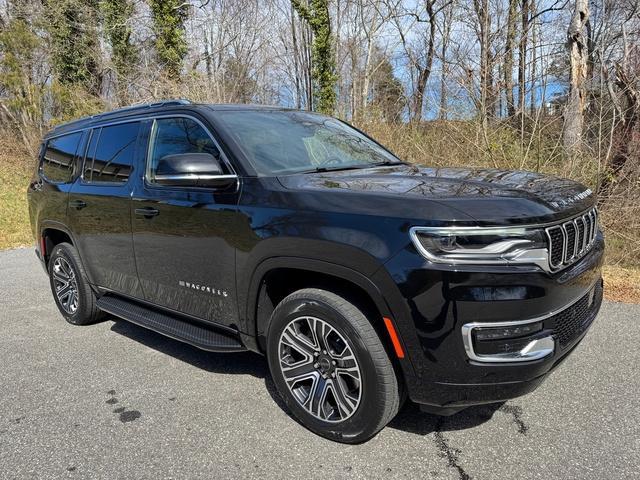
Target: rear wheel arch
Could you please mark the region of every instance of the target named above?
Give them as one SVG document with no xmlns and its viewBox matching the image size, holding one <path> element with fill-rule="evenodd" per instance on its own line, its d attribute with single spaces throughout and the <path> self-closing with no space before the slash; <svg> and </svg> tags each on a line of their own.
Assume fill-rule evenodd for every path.
<svg viewBox="0 0 640 480">
<path fill-rule="evenodd" d="M 41 238 L 45 240 L 45 254 L 43 258 L 45 264 L 48 268 L 48 261 L 53 250 L 59 243 L 68 243 L 74 247 L 78 253 L 79 260 L 85 270 L 89 282 L 93 287 L 94 283 L 85 261 L 85 260 L 79 250 L 78 245 L 73 233 L 65 224 L 55 221 L 46 221 L 41 224 L 40 231 Z"/>
<path fill-rule="evenodd" d="M 41 238 L 44 242 L 45 251 L 43 253 L 45 263 L 48 263 L 49 258 L 55 247 L 59 244 L 64 243 L 68 243 L 75 246 L 75 243 L 70 232 L 66 228 L 61 225 L 53 224 L 48 224 L 43 226 L 41 233 Z"/>
</svg>

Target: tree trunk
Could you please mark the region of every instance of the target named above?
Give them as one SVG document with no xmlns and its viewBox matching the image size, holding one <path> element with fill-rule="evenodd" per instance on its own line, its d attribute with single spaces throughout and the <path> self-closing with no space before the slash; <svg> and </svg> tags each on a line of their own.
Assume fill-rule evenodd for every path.
<svg viewBox="0 0 640 480">
<path fill-rule="evenodd" d="M 536 85 L 537 65 L 537 60 L 538 31 L 537 29 L 538 25 L 536 19 L 531 22 L 532 39 L 531 44 L 531 65 L 529 77 L 529 83 L 531 87 L 530 102 L 530 114 L 533 119 L 536 113 L 536 109 L 538 92 Z M 530 8 L 531 16 L 535 17 L 537 10 L 537 5 L 535 0 L 531 0 Z"/>
<path fill-rule="evenodd" d="M 434 8 L 435 0 L 427 0 L 425 4 L 429 25 L 429 29 L 426 48 L 427 54 L 424 67 L 418 69 L 418 79 L 414 95 L 413 104 L 414 109 L 413 120 L 419 122 L 422 118 L 423 113 L 424 95 L 428 81 L 432 72 L 433 64 L 435 53 L 436 21 Z"/>
<path fill-rule="evenodd" d="M 490 91 L 492 87 L 492 80 L 490 60 L 490 25 L 489 4 L 488 0 L 474 0 L 474 6 L 479 24 L 480 58 L 480 116 L 484 126 L 488 116 Z"/>
<path fill-rule="evenodd" d="M 528 39 L 530 19 L 529 18 L 529 0 L 522 0 L 521 13 L 521 33 L 519 47 L 518 86 L 519 93 L 518 110 L 518 114 L 524 117 L 526 106 L 526 93 L 527 89 L 526 80 L 526 67 L 527 61 Z"/>
<path fill-rule="evenodd" d="M 441 46 L 440 60 L 441 64 L 440 89 L 440 102 L 438 118 L 441 120 L 446 120 L 448 115 L 448 102 L 447 73 L 448 73 L 447 58 L 448 47 L 450 42 L 452 18 L 453 14 L 452 5 L 448 5 L 445 10 L 443 17 L 443 36 Z"/>
<path fill-rule="evenodd" d="M 291 17 L 291 25 L 292 45 L 294 65 L 295 84 L 296 100 L 296 108 L 301 110 L 302 104 L 301 82 L 300 77 L 301 75 L 300 56 L 295 21 L 295 10 L 292 4 L 290 13 Z"/>
<path fill-rule="evenodd" d="M 564 116 L 564 122 L 563 143 L 565 150 L 569 156 L 573 156 L 580 152 L 582 145 L 582 141 L 584 118 L 584 113 L 586 102 L 586 83 L 588 72 L 588 57 L 587 38 L 585 34 L 585 28 L 589 19 L 589 11 L 588 0 L 576 0 L 574 13 L 568 29 L 567 42 L 570 64 L 570 89 Z"/>
<path fill-rule="evenodd" d="M 518 0 L 509 0 L 509 8 L 507 30 L 507 35 L 505 45 L 503 75 L 507 112 L 508 117 L 514 117 L 516 110 L 515 106 L 513 73 L 514 61 L 514 52 L 517 29 L 517 14 Z"/>
</svg>

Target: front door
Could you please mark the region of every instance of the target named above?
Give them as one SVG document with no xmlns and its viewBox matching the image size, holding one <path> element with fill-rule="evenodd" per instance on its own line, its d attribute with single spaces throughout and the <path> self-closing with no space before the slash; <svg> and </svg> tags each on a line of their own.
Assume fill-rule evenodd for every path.
<svg viewBox="0 0 640 480">
<path fill-rule="evenodd" d="M 133 297 L 141 298 L 142 294 L 136 272 L 131 231 L 131 212 L 130 205 L 133 179 L 139 168 L 140 145 L 141 121 L 123 123 L 93 128 L 90 132 L 90 137 L 84 158 L 82 174 L 72 186 L 69 196 L 68 219 L 75 238 L 82 261 L 92 283 L 104 288 Z"/>
<path fill-rule="evenodd" d="M 187 153 L 208 153 L 221 159 L 227 174 L 233 173 L 212 135 L 198 119 L 186 115 L 167 118 L 157 118 L 147 126 L 148 146 L 146 171 L 141 182 L 137 182 L 132 200 L 133 237 L 138 275 L 147 301 L 180 312 L 219 324 L 230 325 L 237 322 L 237 306 L 235 292 L 235 251 L 233 226 L 236 222 L 239 184 L 222 189 L 165 186 L 154 182 L 155 170 L 160 160 L 165 156 Z"/>
</svg>

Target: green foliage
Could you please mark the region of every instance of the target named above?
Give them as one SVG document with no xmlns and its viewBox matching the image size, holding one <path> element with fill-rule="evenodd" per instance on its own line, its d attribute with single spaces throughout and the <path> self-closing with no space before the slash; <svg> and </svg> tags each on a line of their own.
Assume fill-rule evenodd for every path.
<svg viewBox="0 0 640 480">
<path fill-rule="evenodd" d="M 394 75 L 393 68 L 388 58 L 384 57 L 380 62 L 373 77 L 372 96 L 372 108 L 377 111 L 384 121 L 391 122 L 397 122 L 401 120 L 402 112 L 406 103 L 404 93 L 404 89 L 400 80 Z"/>
<path fill-rule="evenodd" d="M 175 79 L 179 79 L 182 69 L 182 64 L 187 52 L 187 44 L 185 36 L 185 28 L 184 23 L 188 14 L 188 4 L 182 0 L 150 0 L 150 5 L 152 13 L 154 25 L 154 31 L 156 38 L 156 51 L 159 60 L 170 78 Z"/>
<path fill-rule="evenodd" d="M 101 87 L 100 50 L 97 32 L 97 14 L 95 1 L 89 0 L 47 0 L 45 5 L 46 11 L 45 15 L 48 20 L 48 26 L 52 47 L 52 64 L 58 80 L 63 84 L 82 88 L 91 93 L 97 95 Z"/>
<path fill-rule="evenodd" d="M 133 70 L 138 58 L 137 48 L 131 42 L 132 29 L 129 23 L 133 15 L 135 8 L 132 0 L 100 0 L 99 7 L 103 17 L 104 29 L 111 45 L 112 55 L 112 62 L 118 77 L 119 83 L 125 83 L 127 79 Z"/>
<path fill-rule="evenodd" d="M 42 89 L 31 82 L 31 72 L 35 63 L 35 54 L 40 45 L 41 41 L 33 32 L 25 20 L 19 19 L 11 22 L 7 28 L 0 32 L 0 85 L 7 98 L 6 105 L 13 112 L 23 112 L 32 122 L 40 116 L 41 109 Z"/>
<path fill-rule="evenodd" d="M 58 81 L 53 81 L 50 87 L 49 93 L 50 101 L 49 105 L 50 123 L 54 125 L 79 118 L 84 116 L 91 115 L 104 111 L 105 107 L 104 103 L 101 98 L 87 92 L 80 88 L 64 84 Z"/>
<path fill-rule="evenodd" d="M 336 106 L 336 94 L 335 87 L 337 80 L 335 60 L 331 30 L 331 20 L 329 10 L 329 0 L 310 0 L 307 5 L 300 0 L 291 0 L 292 4 L 299 16 L 308 23 L 313 33 L 312 56 L 314 87 L 314 97 L 315 109 L 326 114 L 333 114 Z"/>
</svg>

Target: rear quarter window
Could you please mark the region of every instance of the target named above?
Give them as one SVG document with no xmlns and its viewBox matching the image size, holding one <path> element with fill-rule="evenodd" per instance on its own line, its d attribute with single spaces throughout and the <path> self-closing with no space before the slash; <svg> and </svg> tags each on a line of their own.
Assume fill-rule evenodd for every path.
<svg viewBox="0 0 640 480">
<path fill-rule="evenodd" d="M 46 180 L 56 183 L 66 183 L 71 181 L 73 174 L 75 157 L 76 157 L 82 136 L 82 132 L 75 133 L 54 138 L 47 141 L 41 163 L 40 169 L 41 173 Z"/>
<path fill-rule="evenodd" d="M 134 164 L 137 140 L 140 128 L 140 122 L 127 123 L 95 128 L 92 132 L 87 155 L 84 166 L 83 181 L 90 183 L 126 183 L 132 171 Z"/>
</svg>

